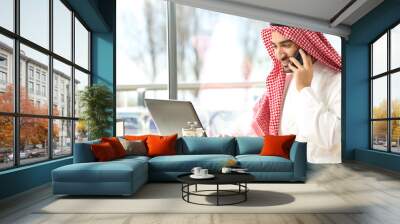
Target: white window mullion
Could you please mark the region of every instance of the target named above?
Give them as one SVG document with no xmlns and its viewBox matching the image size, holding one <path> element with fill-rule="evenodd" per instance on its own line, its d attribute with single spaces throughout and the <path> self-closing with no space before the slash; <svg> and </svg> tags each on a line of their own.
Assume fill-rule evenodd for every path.
<svg viewBox="0 0 400 224">
<path fill-rule="evenodd" d="M 168 56 L 168 66 L 169 76 L 168 81 L 169 79 L 168 87 L 169 95 L 169 99 L 177 99 L 177 87 L 178 83 L 177 78 L 177 66 L 176 33 L 176 24 L 175 5 L 172 1 L 168 1 L 167 4 L 167 34 Z"/>
</svg>

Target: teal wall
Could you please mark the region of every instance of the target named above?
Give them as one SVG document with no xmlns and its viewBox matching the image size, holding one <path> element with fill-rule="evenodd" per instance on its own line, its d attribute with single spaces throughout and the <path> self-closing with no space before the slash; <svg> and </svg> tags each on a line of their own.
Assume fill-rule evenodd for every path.
<svg viewBox="0 0 400 224">
<path fill-rule="evenodd" d="M 395 155 L 369 150 L 370 133 L 369 110 L 370 101 L 369 94 L 369 44 L 391 26 L 400 22 L 400 0 L 386 0 L 376 8 L 352 26 L 352 31 L 348 41 L 345 42 L 344 51 L 345 56 L 344 58 L 345 70 L 344 68 L 345 85 L 343 102 L 344 106 L 344 126 L 343 135 L 344 142 L 343 147 L 343 155 L 344 159 L 361 161 L 370 164 L 393 170 L 399 170 L 400 164 L 400 157 Z"/>
<path fill-rule="evenodd" d="M 113 71 L 114 73 L 114 66 L 112 62 L 113 60 L 113 33 L 93 33 L 91 40 L 92 40 L 92 63 L 93 83 L 101 83 L 106 85 L 112 88 L 114 84 Z"/>
<path fill-rule="evenodd" d="M 116 108 L 116 77 L 115 70 L 116 72 L 115 64 L 116 52 L 115 45 L 116 19 L 116 1 L 105 1 L 103 0 L 98 2 L 98 6 L 101 13 L 106 19 L 104 21 L 108 24 L 109 30 L 108 32 L 92 32 L 91 42 L 92 46 L 92 52 L 91 50 L 92 60 L 91 68 L 92 74 L 92 83 L 98 83 L 103 84 L 109 87 L 113 94 L 114 98 L 113 117 L 111 118 L 113 121 L 113 126 L 109 128 L 109 133 L 115 137 Z"/>
<path fill-rule="evenodd" d="M 0 194 L 0 199 L 25 191 L 38 186 L 42 185 L 51 181 L 51 171 L 56 168 L 62 166 L 67 165 L 72 163 L 72 157 L 57 160 L 49 161 L 42 163 L 26 166 L 0 172 L 0 183 L 1 187 Z"/>
<path fill-rule="evenodd" d="M 114 42 L 113 33 L 93 33 L 91 38 L 92 42 L 92 82 L 93 84 L 97 83 L 106 85 L 112 90 L 114 97 L 114 103 L 116 100 L 115 95 L 114 76 L 114 66 L 113 62 L 114 58 L 114 48 L 113 44 Z M 110 127 L 109 130 L 110 135 L 114 135 L 114 127 Z M 115 124 L 115 117 L 116 116 L 112 116 L 113 124 Z M 114 115 L 115 115 L 115 108 L 114 111 Z"/>
<path fill-rule="evenodd" d="M 112 91 L 115 97 L 115 47 L 115 17 L 116 13 L 115 0 L 89 0 L 85 1 L 79 0 L 66 0 L 79 15 L 90 29 L 92 33 L 91 41 L 92 45 L 91 58 L 92 83 L 105 83 Z M 72 157 L 49 161 L 42 163 L 34 164 L 0 172 L 0 199 L 22 192 L 47 183 L 51 181 L 51 171 L 56 168 L 62 166 L 67 165 L 72 163 Z M 110 132 L 113 132 L 113 127 L 110 127 Z"/>
</svg>

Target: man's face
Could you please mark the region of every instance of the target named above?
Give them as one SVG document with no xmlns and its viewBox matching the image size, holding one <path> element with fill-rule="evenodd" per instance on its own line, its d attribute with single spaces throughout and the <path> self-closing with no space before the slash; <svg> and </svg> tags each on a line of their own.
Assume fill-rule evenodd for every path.
<svg viewBox="0 0 400 224">
<path fill-rule="evenodd" d="M 271 43 L 274 50 L 274 53 L 276 57 L 281 63 L 282 66 L 285 73 L 289 73 L 293 72 L 289 69 L 289 62 L 290 64 L 289 57 L 290 57 L 294 56 L 296 52 L 299 48 L 300 47 L 290 40 L 286 38 L 274 30 L 271 35 Z"/>
</svg>

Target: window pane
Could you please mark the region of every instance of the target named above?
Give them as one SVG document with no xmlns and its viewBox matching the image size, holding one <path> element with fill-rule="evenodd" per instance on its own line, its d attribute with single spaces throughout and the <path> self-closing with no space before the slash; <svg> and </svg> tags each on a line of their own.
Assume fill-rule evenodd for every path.
<svg viewBox="0 0 400 224">
<path fill-rule="evenodd" d="M 262 95 L 265 87 L 265 68 L 272 67 L 272 60 L 265 53 L 265 48 L 259 35 L 262 29 L 269 24 L 263 22 L 244 18 L 206 10 L 178 5 L 176 6 L 177 25 L 177 49 L 178 99 L 192 101 L 197 111 L 208 136 L 229 135 L 247 135 L 251 134 L 252 109 L 258 97 Z"/>
<path fill-rule="evenodd" d="M 70 120 L 54 120 L 53 123 L 53 136 L 52 134 L 53 142 L 53 157 L 58 157 L 72 154 L 72 121 Z"/>
<path fill-rule="evenodd" d="M 0 116 L 0 166 L 0 170 L 5 168 L 12 167 L 14 163 L 13 144 L 13 127 L 14 129 L 13 122 L 13 118 L 9 116 Z"/>
<path fill-rule="evenodd" d="M 14 31 L 13 24 L 14 11 L 13 0 L 1 0 L 0 3 L 0 7 L 1 11 L 0 16 L 0 26 L 7 29 L 11 31 Z"/>
<path fill-rule="evenodd" d="M 53 35 L 54 41 L 53 51 L 58 54 L 70 60 L 71 60 L 71 51 L 72 45 L 71 41 L 72 35 L 72 23 L 71 25 L 72 12 L 59 0 L 53 0 L 53 10 L 54 8 L 53 15 L 54 18 L 53 23 Z"/>
<path fill-rule="evenodd" d="M 387 118 L 387 77 L 385 76 L 380 78 L 373 80 L 373 91 L 372 95 L 373 99 L 373 113 L 372 118 Z"/>
<path fill-rule="evenodd" d="M 372 124 L 372 129 L 373 149 L 385 151 L 387 151 L 387 121 L 373 121 Z"/>
<path fill-rule="evenodd" d="M 13 40 L 2 35 L 0 35 L 0 112 L 14 112 L 14 88 L 13 57 Z"/>
<path fill-rule="evenodd" d="M 373 46 L 372 59 L 373 75 L 376 75 L 387 71 L 387 34 L 385 34 L 374 43 Z"/>
<path fill-rule="evenodd" d="M 49 58 L 48 56 L 37 51 L 22 44 L 21 45 L 20 73 L 20 80 L 21 84 L 20 91 L 20 107 L 21 113 L 30 114 L 34 114 L 47 115 L 48 113 L 49 98 L 48 89 L 49 82 L 48 75 L 48 64 Z"/>
<path fill-rule="evenodd" d="M 75 117 L 79 117 L 81 113 L 80 100 L 80 95 L 83 90 L 89 85 L 89 75 L 80 71 L 80 70 L 75 69 Z"/>
<path fill-rule="evenodd" d="M 86 69 L 89 69 L 89 33 L 86 29 L 76 17 L 75 19 L 75 63 L 81 66 Z"/>
<path fill-rule="evenodd" d="M 147 108 L 144 104 L 144 98 L 159 99 L 168 99 L 168 91 L 166 87 L 158 90 L 151 90 L 139 89 L 135 91 L 119 91 L 117 94 L 117 119 L 123 122 L 123 126 L 124 134 L 132 134 L 130 135 L 138 134 L 159 133 L 157 128 Z"/>
<path fill-rule="evenodd" d="M 39 118 L 21 117 L 20 120 L 20 154 L 21 164 L 25 164 L 37 162 L 43 160 L 49 159 L 48 148 L 48 119 Z"/>
<path fill-rule="evenodd" d="M 391 30 L 391 69 L 394 69 L 400 67 L 400 25 L 397 25 L 396 27 Z"/>
<path fill-rule="evenodd" d="M 84 120 L 78 120 L 80 121 L 75 121 L 75 143 L 84 142 L 88 140 L 88 131 L 86 123 Z"/>
<path fill-rule="evenodd" d="M 391 121 L 391 152 L 393 152 L 400 153 L 400 120 L 395 120 Z"/>
<path fill-rule="evenodd" d="M 166 15 L 166 1 L 150 0 L 139 0 L 135 1 L 127 0 L 117 0 L 117 7 L 117 78 L 117 119 L 123 120 L 125 134 L 159 133 L 156 128 L 144 103 L 144 98 L 149 98 L 168 99 L 168 90 L 167 92 L 168 78 L 166 31 L 167 18 Z"/>
<path fill-rule="evenodd" d="M 52 91 L 53 97 L 53 114 L 57 116 L 72 117 L 72 78 L 71 71 L 72 73 L 71 67 L 59 61 L 54 59 L 53 62 L 53 93 Z"/>
<path fill-rule="evenodd" d="M 400 84 L 400 72 L 398 72 L 394 74 L 391 74 L 391 116 L 394 117 L 400 118 L 400 88 L 399 90 Z"/>
<path fill-rule="evenodd" d="M 20 0 L 20 31 L 22 36 L 37 44 L 38 44 L 47 49 L 49 45 L 49 0 L 34 0 L 36 1 L 28 0 Z"/>
</svg>

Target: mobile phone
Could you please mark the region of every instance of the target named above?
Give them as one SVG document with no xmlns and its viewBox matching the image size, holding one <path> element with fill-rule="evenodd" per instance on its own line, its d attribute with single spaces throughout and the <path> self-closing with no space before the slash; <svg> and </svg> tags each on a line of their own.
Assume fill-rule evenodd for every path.
<svg viewBox="0 0 400 224">
<path fill-rule="evenodd" d="M 300 53 L 298 49 L 294 56 L 295 59 L 296 57 L 296 60 L 300 62 L 301 65 L 303 65 L 303 61 Z M 296 66 L 293 62 L 292 65 L 296 67 Z"/>
</svg>

